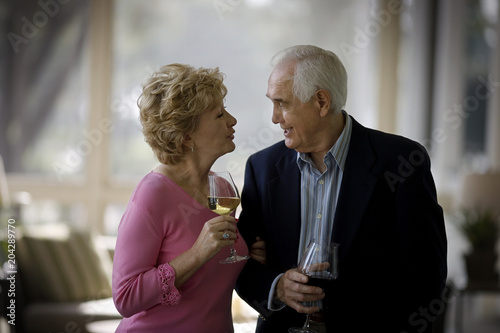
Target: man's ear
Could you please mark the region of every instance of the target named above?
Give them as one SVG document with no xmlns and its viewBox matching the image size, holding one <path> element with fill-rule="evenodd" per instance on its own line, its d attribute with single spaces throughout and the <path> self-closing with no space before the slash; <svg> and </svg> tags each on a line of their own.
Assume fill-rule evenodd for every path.
<svg viewBox="0 0 500 333">
<path fill-rule="evenodd" d="M 330 95 L 326 90 L 322 89 L 319 89 L 315 94 L 317 104 L 319 108 L 320 114 L 320 116 L 324 117 L 325 116 L 330 112 L 331 104 L 331 99 Z"/>
</svg>

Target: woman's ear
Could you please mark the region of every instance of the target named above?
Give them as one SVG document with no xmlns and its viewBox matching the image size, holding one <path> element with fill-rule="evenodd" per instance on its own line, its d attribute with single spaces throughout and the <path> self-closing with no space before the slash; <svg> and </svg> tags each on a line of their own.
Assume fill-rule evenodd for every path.
<svg viewBox="0 0 500 333">
<path fill-rule="evenodd" d="M 193 150 L 194 146 L 194 144 L 193 140 L 189 134 L 186 134 L 184 135 L 183 146 L 187 148 L 185 149 Z"/>
</svg>

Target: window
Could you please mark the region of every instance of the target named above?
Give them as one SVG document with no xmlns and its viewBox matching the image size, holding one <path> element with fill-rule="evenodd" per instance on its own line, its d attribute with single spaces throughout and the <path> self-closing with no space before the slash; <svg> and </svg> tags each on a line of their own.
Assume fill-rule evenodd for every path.
<svg viewBox="0 0 500 333">
<path fill-rule="evenodd" d="M 466 156 L 481 156 L 486 154 L 486 134 L 487 130 L 486 123 L 490 90 L 492 88 L 488 82 L 488 76 L 491 74 L 493 53 L 496 42 L 496 35 L 495 26 L 498 20 L 498 2 L 489 0 L 467 0 L 464 13 L 465 37 L 465 58 L 463 70 L 464 76 L 464 114 L 465 119 L 464 150 Z"/>
<path fill-rule="evenodd" d="M 165 1 L 157 0 L 148 2 L 148 6 L 133 0 L 122 0 L 114 3 L 113 78 L 111 103 L 112 119 L 115 129 L 111 134 L 110 174 L 114 180 L 138 179 L 151 170 L 157 163 L 150 148 L 144 141 L 140 128 L 138 109 L 136 103 L 141 91 L 141 83 L 160 66 L 175 62 L 204 67 L 218 67 L 226 74 L 225 83 L 228 88 L 226 103 L 228 110 L 238 120 L 235 137 L 236 151 L 220 158 L 214 166 L 213 170 L 230 170 L 241 191 L 246 160 L 250 154 L 266 147 L 283 138 L 281 129 L 271 122 L 271 104 L 266 97 L 267 80 L 271 70 L 270 59 L 275 53 L 288 46 L 298 43 L 314 44 L 336 51 L 348 67 L 364 66 L 365 71 L 352 72 L 352 77 L 359 75 L 365 77 L 372 69 L 365 67 L 374 43 L 369 40 L 360 46 L 355 38 L 359 30 L 371 32 L 365 21 L 370 11 L 376 12 L 375 8 L 365 8 L 361 0 L 348 3 L 336 1 L 287 1 L 249 0 L 236 2 L 224 1 L 187 1 L 177 0 Z M 356 90 L 365 90 L 368 83 L 364 78 L 360 80 L 354 79 L 350 96 L 356 96 Z M 118 214 L 120 206 L 107 207 L 109 216 Z M 362 117 L 371 110 L 361 108 L 352 111 Z M 370 91 L 362 91 L 367 105 L 370 100 Z M 117 225 L 106 222 L 106 230 L 116 230 Z M 375 17 L 369 22 L 380 27 Z M 333 21 L 330 13 L 339 13 Z M 363 103 L 354 97 L 354 105 Z M 354 28 L 352 22 L 360 26 Z"/>
<path fill-rule="evenodd" d="M 0 142 L 0 153 L 4 158 L 6 172 L 14 173 L 36 174 L 44 177 L 55 178 L 61 182 L 63 177 L 82 176 L 84 171 L 86 147 L 80 144 L 82 133 L 87 124 L 89 91 L 88 29 L 89 1 L 73 2 L 66 4 L 25 1 L 8 2 L 3 0 L 2 36 L 6 36 L 0 50 L 3 59 L 0 66 L 2 73 L 0 96 L 2 110 L 0 118 L 0 130 L 2 138 Z"/>
<path fill-rule="evenodd" d="M 485 134 L 491 99 L 482 100 L 457 131 L 444 118 L 454 104 L 464 100 L 478 84 L 478 74 L 488 80 L 494 60 L 498 0 L 461 0 L 459 5 L 444 0 L 434 7 L 432 0 L 419 2 L 387 0 L 371 2 L 355 1 L 299 0 L 295 1 L 275 0 L 208 1 L 152 0 L 145 4 L 135 0 L 105 1 L 96 0 L 39 2 L 21 1 L 0 1 L 0 31 L 7 37 L 1 45 L 1 75 L 0 150 L 8 175 L 11 192 L 25 191 L 31 194 L 34 203 L 26 209 L 26 222 L 43 223 L 56 219 L 107 234 L 115 233 L 119 219 L 137 182 L 158 163 L 142 136 L 136 103 L 142 82 L 161 65 L 177 62 L 206 67 L 219 67 L 226 75 L 228 109 L 237 119 L 235 142 L 237 149 L 217 160 L 214 170 L 229 169 L 241 189 L 246 160 L 250 154 L 282 139 L 281 129 L 271 122 L 271 104 L 265 96 L 272 54 L 292 44 L 314 44 L 337 52 L 349 72 L 349 91 L 346 110 L 365 126 L 379 128 L 388 119 L 394 118 L 387 129 L 429 144 L 439 190 L 446 189 L 466 154 L 484 155 L 490 141 Z M 435 132 L 442 129 L 447 136 L 446 144 L 440 144 Z M 382 68 L 389 68 L 398 66 L 398 82 L 392 68 L 389 76 Z M 382 105 L 393 105 L 397 98 L 397 106 L 387 114 Z M 431 19 L 420 21 L 436 14 L 435 29 Z M 435 39 L 435 49 L 425 47 Z M 461 61 L 455 60 L 456 54 L 462 54 Z M 463 20 L 448 20 L 459 15 Z M 423 21 L 428 29 L 420 29 Z"/>
<path fill-rule="evenodd" d="M 229 111 L 237 118 L 236 133 L 236 151 L 221 158 L 214 168 L 230 170 L 241 184 L 246 158 L 252 153 L 282 139 L 281 130 L 271 123 L 271 105 L 265 96 L 268 76 L 270 72 L 270 58 L 278 51 L 297 42 L 317 44 L 341 53 L 338 46 L 343 42 L 352 42 L 354 30 L 348 22 L 367 16 L 366 10 L 359 12 L 360 2 L 349 3 L 330 1 L 270 1 L 266 0 L 228 1 L 150 1 L 147 6 L 139 2 L 131 0 L 116 1 L 114 17 L 113 69 L 113 91 L 112 100 L 113 120 L 117 129 L 112 134 L 111 174 L 115 177 L 137 177 L 146 173 L 156 162 L 140 131 L 136 101 L 141 91 L 140 83 L 162 65 L 178 62 L 205 67 L 219 67 L 226 76 L 225 82 L 229 90 L 226 103 Z M 329 13 L 343 13 L 332 20 Z"/>
<path fill-rule="evenodd" d="M 70 2 L 2 1 L 0 30 L 3 36 L 0 52 L 2 59 L 0 66 L 2 73 L 0 81 L 0 150 L 12 190 L 33 192 L 34 183 L 41 181 L 45 184 L 39 188 L 40 195 L 23 210 L 23 221 L 31 223 L 47 223 L 57 221 L 64 221 L 75 227 L 85 227 L 87 208 L 79 195 L 66 197 L 72 200 L 59 200 L 63 193 L 59 193 L 52 197 L 46 183 L 58 187 L 60 183 L 76 186 L 84 181 L 89 146 L 85 140 L 85 131 L 88 124 L 89 108 L 89 40 L 88 36 L 90 1 Z M 24 181 L 19 184 L 11 177 L 16 175 Z M 21 198 L 14 194 L 13 202 Z"/>
<path fill-rule="evenodd" d="M 433 160 L 433 170 L 437 185 L 445 204 L 452 204 L 463 174 L 470 172 L 483 172 L 499 167 L 500 146 L 496 134 L 498 130 L 498 111 L 493 103 L 498 94 L 495 68 L 499 67 L 498 44 L 499 27 L 498 20 L 499 0 L 462 0 L 455 2 L 445 0 L 440 3 L 437 15 L 438 23 L 436 35 L 435 70 L 433 84 L 433 116 L 431 128 L 431 156 Z"/>
</svg>

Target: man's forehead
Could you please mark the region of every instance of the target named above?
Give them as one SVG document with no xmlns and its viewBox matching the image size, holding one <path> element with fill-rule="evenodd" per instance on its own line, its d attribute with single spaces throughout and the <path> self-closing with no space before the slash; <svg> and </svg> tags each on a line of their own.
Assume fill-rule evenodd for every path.
<svg viewBox="0 0 500 333">
<path fill-rule="evenodd" d="M 293 72 L 284 70 L 276 70 L 271 73 L 271 74 L 268 80 L 268 88 L 271 89 L 281 89 L 286 88 L 292 84 L 293 82 Z"/>
<path fill-rule="evenodd" d="M 295 62 L 290 61 L 286 61 L 279 64 L 274 68 L 270 76 L 269 80 L 274 80 L 285 81 L 290 80 L 293 78 L 295 69 Z"/>
</svg>

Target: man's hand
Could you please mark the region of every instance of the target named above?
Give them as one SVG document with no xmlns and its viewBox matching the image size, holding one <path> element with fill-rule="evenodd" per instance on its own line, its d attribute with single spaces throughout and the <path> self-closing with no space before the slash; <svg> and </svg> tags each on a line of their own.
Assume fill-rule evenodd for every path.
<svg viewBox="0 0 500 333">
<path fill-rule="evenodd" d="M 277 286 L 277 297 L 283 302 L 300 313 L 314 313 L 320 310 L 317 306 L 308 307 L 303 305 L 302 302 L 316 301 L 324 298 L 325 296 L 323 290 L 319 287 L 305 285 L 308 281 L 308 277 L 295 269 L 287 271 L 279 280 Z"/>
</svg>

